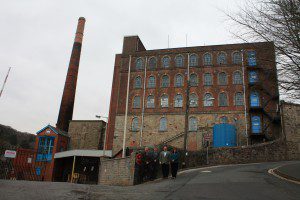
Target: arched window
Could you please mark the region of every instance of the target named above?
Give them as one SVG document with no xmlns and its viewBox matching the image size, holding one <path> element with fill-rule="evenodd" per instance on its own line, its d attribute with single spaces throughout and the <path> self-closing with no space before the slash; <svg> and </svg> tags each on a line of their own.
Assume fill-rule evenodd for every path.
<svg viewBox="0 0 300 200">
<path fill-rule="evenodd" d="M 249 74 L 249 82 L 251 83 L 255 83 L 259 81 L 258 75 L 256 71 L 250 71 Z"/>
<path fill-rule="evenodd" d="M 168 68 L 170 65 L 170 58 L 168 56 L 164 56 L 162 60 L 162 64 L 163 68 Z"/>
<path fill-rule="evenodd" d="M 148 88 L 155 88 L 156 83 L 155 78 L 154 76 L 150 76 L 148 80 Z"/>
<path fill-rule="evenodd" d="M 226 64 L 227 62 L 226 58 L 226 54 L 222 52 L 221 54 L 220 52 L 217 58 L 218 65 L 219 64 Z"/>
<path fill-rule="evenodd" d="M 139 124 L 138 119 L 139 118 L 135 117 L 132 119 L 132 122 L 131 127 L 132 131 L 138 131 L 138 122 Z"/>
<path fill-rule="evenodd" d="M 259 116 L 252 116 L 251 121 L 251 125 L 252 133 L 261 133 L 261 121 Z"/>
<path fill-rule="evenodd" d="M 189 57 L 189 66 L 194 67 L 198 65 L 198 56 L 195 54 L 191 54 Z"/>
<path fill-rule="evenodd" d="M 228 123 L 228 118 L 226 116 L 222 116 L 220 119 L 220 123 Z"/>
<path fill-rule="evenodd" d="M 233 58 L 233 63 L 236 64 L 241 64 L 242 62 L 242 57 L 240 52 L 235 52 L 234 51 L 233 56 L 232 60 Z"/>
<path fill-rule="evenodd" d="M 168 95 L 165 94 L 161 96 L 161 107 L 163 108 L 168 107 Z"/>
<path fill-rule="evenodd" d="M 160 122 L 159 131 L 166 131 L 167 129 L 167 119 L 165 117 L 161 117 L 163 118 L 160 118 Z"/>
<path fill-rule="evenodd" d="M 169 87 L 170 82 L 169 79 L 168 75 L 163 75 L 162 78 L 161 87 Z"/>
<path fill-rule="evenodd" d="M 251 91 L 250 96 L 250 106 L 253 107 L 258 107 L 260 106 L 259 93 L 255 91 Z"/>
<path fill-rule="evenodd" d="M 204 76 L 204 85 L 207 86 L 211 86 L 212 84 L 212 75 L 209 73 L 205 73 Z"/>
<path fill-rule="evenodd" d="M 212 65 L 212 55 L 209 53 L 205 53 L 203 57 L 204 66 L 205 65 Z"/>
<path fill-rule="evenodd" d="M 175 87 L 182 87 L 183 85 L 183 76 L 179 74 L 178 73 L 175 77 Z"/>
<path fill-rule="evenodd" d="M 223 92 L 219 94 L 219 106 L 228 106 L 228 103 L 227 94 Z"/>
<path fill-rule="evenodd" d="M 227 85 L 227 74 L 224 72 L 222 72 L 218 74 L 218 79 L 219 85 Z"/>
<path fill-rule="evenodd" d="M 244 105 L 244 101 L 243 94 L 242 92 L 237 92 L 235 95 L 235 104 L 236 106 L 240 106 Z"/>
<path fill-rule="evenodd" d="M 193 93 L 193 94 L 190 95 L 190 107 L 197 107 L 198 105 L 198 96 L 197 95 Z"/>
<path fill-rule="evenodd" d="M 149 95 L 147 98 L 147 108 L 154 108 L 154 96 L 153 95 Z"/>
<path fill-rule="evenodd" d="M 242 84 L 243 82 L 242 75 L 240 71 L 236 71 L 235 73 L 234 71 L 233 78 L 233 84 Z"/>
<path fill-rule="evenodd" d="M 189 120 L 189 131 L 197 131 L 197 119 L 194 117 L 190 117 Z"/>
<path fill-rule="evenodd" d="M 183 105 L 183 98 L 181 94 L 177 94 L 174 99 L 174 107 L 182 107 Z"/>
<path fill-rule="evenodd" d="M 137 88 L 141 88 L 142 86 L 142 80 L 140 76 L 136 77 L 135 80 L 134 87 Z"/>
<path fill-rule="evenodd" d="M 210 93 L 206 93 L 204 97 L 204 106 L 206 107 L 213 106 L 213 100 L 214 100 L 211 94 Z"/>
<path fill-rule="evenodd" d="M 184 59 L 182 55 L 177 55 L 175 58 L 175 66 L 178 67 L 183 67 L 184 65 Z"/>
<path fill-rule="evenodd" d="M 198 79 L 196 74 L 191 74 L 190 77 L 190 85 L 193 86 L 197 86 L 198 84 Z"/>
<path fill-rule="evenodd" d="M 149 60 L 149 69 L 152 70 L 156 68 L 157 62 L 156 58 L 155 57 L 151 57 Z"/>
<path fill-rule="evenodd" d="M 135 96 L 133 102 L 133 108 L 140 108 L 141 104 L 141 101 L 140 96 Z"/>
<path fill-rule="evenodd" d="M 137 58 L 136 61 L 136 69 L 139 70 L 143 69 L 144 65 L 144 62 L 142 58 Z"/>
</svg>

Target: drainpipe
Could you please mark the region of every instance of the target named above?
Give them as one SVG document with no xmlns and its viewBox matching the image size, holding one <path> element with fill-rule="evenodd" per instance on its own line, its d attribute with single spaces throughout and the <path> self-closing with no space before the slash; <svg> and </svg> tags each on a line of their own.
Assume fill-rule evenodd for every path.
<svg viewBox="0 0 300 200">
<path fill-rule="evenodd" d="M 189 73 L 189 52 L 188 54 L 188 58 L 187 75 L 187 82 L 186 99 L 186 105 L 185 122 L 185 126 L 184 143 L 184 161 L 183 165 L 186 165 L 186 161 L 187 142 L 188 126 L 189 114 L 189 98 L 190 82 L 189 78 L 190 80 Z"/>
<path fill-rule="evenodd" d="M 241 50 L 242 56 L 242 67 L 243 81 L 243 85 L 244 101 L 244 110 L 245 126 L 245 131 L 247 138 L 247 146 L 249 145 L 249 141 L 248 128 L 247 111 L 246 96 L 245 78 L 245 73 L 244 58 L 244 51 L 243 49 Z"/>
<path fill-rule="evenodd" d="M 143 131 L 144 122 L 144 118 L 145 102 L 145 95 L 146 87 L 147 75 L 146 77 L 147 73 L 147 56 L 145 59 L 144 79 L 143 90 L 142 106 L 142 116 L 141 121 L 140 136 L 140 147 L 142 147 Z"/>
<path fill-rule="evenodd" d="M 130 78 L 131 62 L 131 54 L 129 57 L 128 72 L 127 89 L 126 100 L 125 117 L 124 122 L 123 139 L 122 156 L 122 158 L 125 158 L 125 154 L 126 138 L 127 124 L 128 108 L 129 92 Z"/>
</svg>

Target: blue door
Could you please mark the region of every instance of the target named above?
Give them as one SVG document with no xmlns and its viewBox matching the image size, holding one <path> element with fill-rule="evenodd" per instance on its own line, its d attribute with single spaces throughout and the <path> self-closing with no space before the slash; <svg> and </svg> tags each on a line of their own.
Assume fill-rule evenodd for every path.
<svg viewBox="0 0 300 200">
<path fill-rule="evenodd" d="M 256 58 L 256 52 L 254 51 L 248 51 L 248 65 L 251 66 L 256 66 L 257 65 Z"/>
<path fill-rule="evenodd" d="M 253 107 L 259 107 L 260 105 L 259 96 L 258 92 L 251 92 L 250 95 L 250 106 Z"/>
<path fill-rule="evenodd" d="M 254 83 L 258 82 L 258 75 L 256 71 L 250 71 L 249 74 L 249 83 Z"/>
<path fill-rule="evenodd" d="M 261 133 L 261 121 L 259 116 L 253 116 L 251 121 L 252 125 L 251 123 L 252 129 L 252 133 L 257 133 L 255 134 L 260 133 Z"/>
</svg>

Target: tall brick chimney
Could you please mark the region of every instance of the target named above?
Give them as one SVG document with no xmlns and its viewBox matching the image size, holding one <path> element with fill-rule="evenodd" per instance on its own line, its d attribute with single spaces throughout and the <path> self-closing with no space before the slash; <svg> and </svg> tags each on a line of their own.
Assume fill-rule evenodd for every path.
<svg viewBox="0 0 300 200">
<path fill-rule="evenodd" d="M 56 126 L 59 129 L 67 132 L 69 127 L 69 121 L 72 120 L 75 97 L 77 80 L 80 58 L 81 50 L 84 28 L 85 22 L 85 18 L 81 16 L 78 20 L 78 23 L 74 42 L 73 46 L 67 74 L 64 89 L 60 107 L 58 118 Z"/>
</svg>

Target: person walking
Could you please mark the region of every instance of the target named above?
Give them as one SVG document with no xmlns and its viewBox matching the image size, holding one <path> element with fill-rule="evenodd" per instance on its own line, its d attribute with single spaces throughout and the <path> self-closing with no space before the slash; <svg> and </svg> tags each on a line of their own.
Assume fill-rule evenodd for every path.
<svg viewBox="0 0 300 200">
<path fill-rule="evenodd" d="M 178 169 L 179 157 L 179 153 L 176 148 L 173 148 L 173 150 L 170 157 L 171 157 L 171 172 L 173 180 L 175 177 L 176 179 Z"/>
<path fill-rule="evenodd" d="M 160 153 L 159 160 L 160 163 L 162 168 L 163 178 L 168 178 L 169 174 L 169 169 L 170 157 L 170 153 L 167 149 L 167 146 L 164 146 L 163 149 L 164 150 Z"/>
<path fill-rule="evenodd" d="M 151 165 L 151 175 L 150 180 L 155 180 L 157 176 L 158 165 L 159 163 L 159 155 L 158 148 L 156 147 L 154 147 L 153 154 L 152 153 L 153 159 Z"/>
</svg>

